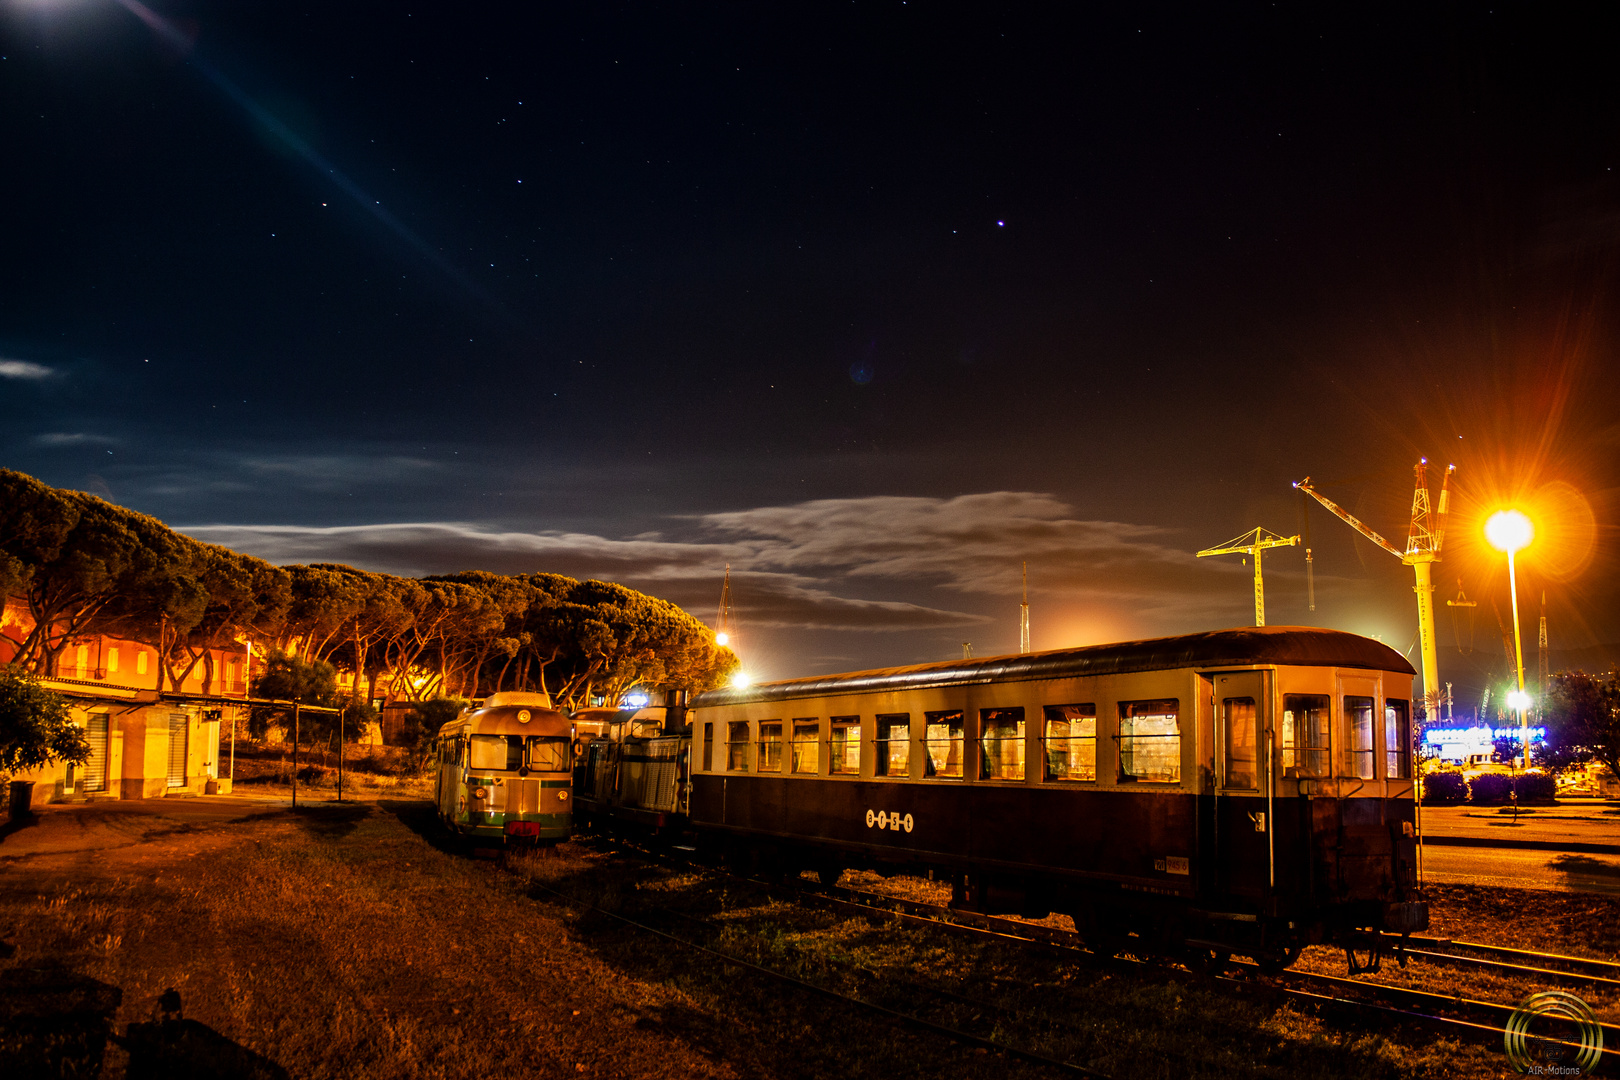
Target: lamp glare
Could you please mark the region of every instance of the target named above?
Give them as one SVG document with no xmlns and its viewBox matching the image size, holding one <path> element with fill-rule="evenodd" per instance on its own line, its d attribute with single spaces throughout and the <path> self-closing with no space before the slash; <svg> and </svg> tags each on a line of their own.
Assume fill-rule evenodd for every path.
<svg viewBox="0 0 1620 1080">
<path fill-rule="evenodd" d="M 1529 545 L 1534 537 L 1534 528 L 1528 517 L 1516 509 L 1498 511 L 1488 519 L 1485 525 L 1485 534 L 1488 541 L 1497 550 L 1510 554 L 1518 551 Z"/>
</svg>

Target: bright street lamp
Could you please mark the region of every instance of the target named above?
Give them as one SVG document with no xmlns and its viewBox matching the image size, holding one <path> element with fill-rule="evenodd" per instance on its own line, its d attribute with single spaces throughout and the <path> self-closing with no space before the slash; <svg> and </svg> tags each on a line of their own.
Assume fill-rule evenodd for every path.
<svg viewBox="0 0 1620 1080">
<path fill-rule="evenodd" d="M 1485 536 L 1490 544 L 1507 555 L 1510 581 L 1510 596 L 1513 612 L 1514 637 L 1517 671 L 1517 692 L 1509 695 L 1509 703 L 1518 709 L 1520 721 L 1524 767 L 1527 771 L 1530 766 L 1530 750 L 1527 713 L 1529 699 L 1524 690 L 1524 679 L 1521 636 L 1516 587 L 1515 553 L 1530 544 L 1534 538 L 1534 528 L 1528 517 L 1515 508 L 1494 513 L 1485 523 Z"/>
</svg>

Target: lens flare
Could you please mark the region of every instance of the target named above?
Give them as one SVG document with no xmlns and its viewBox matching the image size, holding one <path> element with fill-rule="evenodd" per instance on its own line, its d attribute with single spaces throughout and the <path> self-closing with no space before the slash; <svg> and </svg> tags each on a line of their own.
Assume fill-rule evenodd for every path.
<svg viewBox="0 0 1620 1080">
<path fill-rule="evenodd" d="M 1510 553 L 1519 551 L 1529 545 L 1534 538 L 1535 530 L 1529 518 L 1517 508 L 1495 512 L 1485 523 L 1485 534 L 1489 543 L 1499 551 Z"/>
</svg>

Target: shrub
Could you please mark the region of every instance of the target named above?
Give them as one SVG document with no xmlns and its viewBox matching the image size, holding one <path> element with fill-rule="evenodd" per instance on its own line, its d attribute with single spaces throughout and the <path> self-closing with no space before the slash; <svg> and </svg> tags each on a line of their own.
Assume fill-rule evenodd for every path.
<svg viewBox="0 0 1620 1080">
<path fill-rule="evenodd" d="M 1468 797 L 1466 783 L 1460 772 L 1439 772 L 1426 775 L 1423 780 L 1423 801 L 1425 805 L 1445 805 L 1461 803 Z"/>
<path fill-rule="evenodd" d="M 1513 787 L 1513 778 L 1507 775 L 1487 773 L 1474 777 L 1469 783 L 1471 802 L 1480 805 L 1495 805 L 1507 802 Z"/>
<path fill-rule="evenodd" d="M 1521 805 L 1534 804 L 1549 805 L 1554 802 L 1556 794 L 1556 779 L 1551 773 L 1525 773 L 1516 778 L 1515 789 L 1518 794 L 1518 801 Z"/>
</svg>

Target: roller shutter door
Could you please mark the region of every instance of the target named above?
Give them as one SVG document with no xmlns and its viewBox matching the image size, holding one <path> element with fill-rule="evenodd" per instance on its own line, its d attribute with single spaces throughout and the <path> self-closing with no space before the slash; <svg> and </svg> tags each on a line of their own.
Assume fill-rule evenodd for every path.
<svg viewBox="0 0 1620 1080">
<path fill-rule="evenodd" d="M 189 717 L 185 714 L 171 714 L 169 736 L 168 787 L 184 787 L 186 780 L 186 775 L 189 729 Z"/>
<path fill-rule="evenodd" d="M 87 792 L 103 791 L 106 787 L 109 716 L 105 713 L 93 713 L 88 717 L 87 736 L 90 748 L 90 755 L 84 767 L 83 779 L 80 788 Z"/>
</svg>

